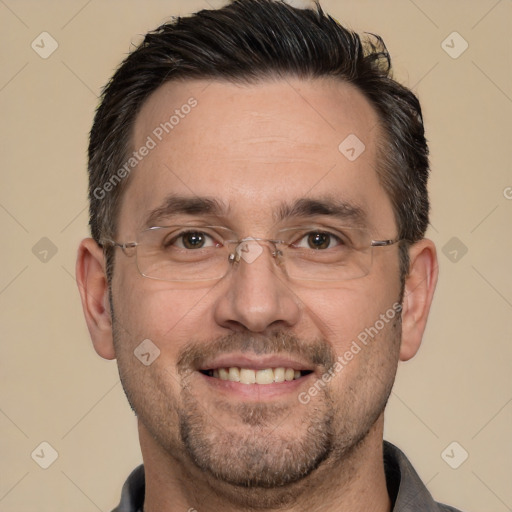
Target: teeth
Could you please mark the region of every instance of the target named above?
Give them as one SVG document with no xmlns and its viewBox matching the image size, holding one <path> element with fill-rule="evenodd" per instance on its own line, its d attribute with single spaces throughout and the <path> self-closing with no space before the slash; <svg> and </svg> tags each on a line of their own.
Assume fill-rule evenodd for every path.
<svg viewBox="0 0 512 512">
<path fill-rule="evenodd" d="M 260 370 L 256 372 L 256 383 L 259 384 L 269 384 L 274 382 L 274 371 L 271 369 L 263 369 L 265 370 Z"/>
<path fill-rule="evenodd" d="M 240 380 L 240 372 L 239 368 L 235 367 L 230 367 L 229 370 L 229 380 L 235 382 L 239 382 Z"/>
<path fill-rule="evenodd" d="M 235 367 L 231 367 L 227 368 L 222 368 L 214 369 L 210 375 L 221 380 L 228 380 L 234 382 L 239 382 L 245 384 L 270 384 L 274 382 L 278 383 L 297 379 L 301 377 L 301 371 L 290 368 L 279 367 L 274 369 L 270 368 L 261 370 L 257 370 Z"/>
<path fill-rule="evenodd" d="M 244 368 L 240 369 L 240 373 L 239 382 L 245 384 L 254 384 L 256 381 L 256 373 L 254 370 L 248 369 L 242 369 Z"/>
<path fill-rule="evenodd" d="M 277 382 L 284 382 L 285 380 L 285 368 L 281 367 L 274 369 L 274 381 Z"/>
</svg>

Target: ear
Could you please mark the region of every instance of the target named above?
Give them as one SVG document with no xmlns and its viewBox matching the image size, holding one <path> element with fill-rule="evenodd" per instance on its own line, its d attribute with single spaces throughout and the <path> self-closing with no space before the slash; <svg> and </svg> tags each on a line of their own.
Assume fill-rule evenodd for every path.
<svg viewBox="0 0 512 512">
<path fill-rule="evenodd" d="M 102 248 L 91 238 L 83 239 L 79 247 L 76 265 L 76 277 L 86 321 L 95 350 L 100 356 L 106 359 L 115 359 L 112 329 L 112 323 L 108 293 L 109 293 L 105 269 L 105 258 Z"/>
<path fill-rule="evenodd" d="M 435 245 L 431 240 L 423 239 L 410 247 L 409 252 L 410 265 L 408 274 L 406 278 L 402 314 L 402 339 L 400 351 L 400 361 L 407 361 L 415 355 L 420 347 L 436 285 L 438 276 L 438 263 Z"/>
</svg>

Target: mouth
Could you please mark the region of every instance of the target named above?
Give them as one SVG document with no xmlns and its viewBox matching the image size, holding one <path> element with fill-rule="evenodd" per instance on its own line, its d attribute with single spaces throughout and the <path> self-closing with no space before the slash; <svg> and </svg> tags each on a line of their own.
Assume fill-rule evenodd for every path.
<svg viewBox="0 0 512 512">
<path fill-rule="evenodd" d="M 292 381 L 313 373 L 313 370 L 301 370 L 283 366 L 258 369 L 235 366 L 228 366 L 198 370 L 204 375 L 217 379 L 249 385 L 251 384 L 266 385 L 277 383 L 283 383 Z"/>
<path fill-rule="evenodd" d="M 225 354 L 204 362 L 196 369 L 211 382 L 226 385 L 233 383 L 233 385 L 242 384 L 251 387 L 262 387 L 266 386 L 274 388 L 279 385 L 285 387 L 295 381 L 300 380 L 314 372 L 313 366 L 293 358 L 279 355 L 262 355 L 242 353 L 236 354 Z"/>
</svg>

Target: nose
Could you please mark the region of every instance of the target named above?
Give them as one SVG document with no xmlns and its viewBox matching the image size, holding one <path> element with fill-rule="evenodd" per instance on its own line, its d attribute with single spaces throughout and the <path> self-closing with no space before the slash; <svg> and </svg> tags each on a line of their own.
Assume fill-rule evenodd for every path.
<svg viewBox="0 0 512 512">
<path fill-rule="evenodd" d="M 215 318 L 217 323 L 222 326 L 234 330 L 246 330 L 257 333 L 261 333 L 269 329 L 291 327 L 298 322 L 301 309 L 299 299 L 293 291 L 290 283 L 280 268 L 272 253 L 274 247 L 270 244 L 263 244 L 250 239 L 238 246 L 233 258 L 234 262 L 228 273 L 224 278 L 223 292 L 216 303 L 215 312 Z"/>
</svg>

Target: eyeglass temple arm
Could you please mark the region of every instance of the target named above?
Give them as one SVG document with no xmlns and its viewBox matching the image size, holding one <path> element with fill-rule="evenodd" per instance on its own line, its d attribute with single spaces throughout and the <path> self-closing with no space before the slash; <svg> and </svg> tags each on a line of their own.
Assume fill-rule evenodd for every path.
<svg viewBox="0 0 512 512">
<path fill-rule="evenodd" d="M 403 240 L 401 239 L 396 239 L 394 240 L 372 240 L 371 245 L 372 247 L 376 247 L 389 246 L 399 242 Z"/>
<path fill-rule="evenodd" d="M 139 244 L 136 242 L 132 242 L 120 243 L 110 239 L 100 239 L 99 242 L 99 246 L 103 246 L 107 245 L 113 247 L 118 247 L 122 249 L 123 251 L 130 248 L 136 247 Z"/>
</svg>

